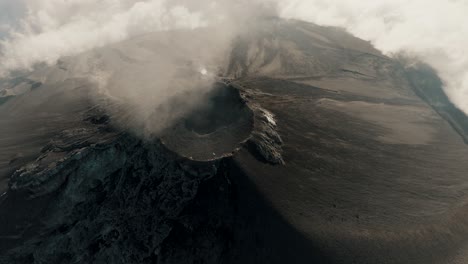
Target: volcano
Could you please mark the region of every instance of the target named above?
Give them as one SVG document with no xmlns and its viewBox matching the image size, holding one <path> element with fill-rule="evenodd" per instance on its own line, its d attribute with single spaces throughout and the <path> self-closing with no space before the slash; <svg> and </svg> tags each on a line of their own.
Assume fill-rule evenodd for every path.
<svg viewBox="0 0 468 264">
<path fill-rule="evenodd" d="M 338 28 L 320 26 L 300 21 L 269 18 L 251 32 L 239 35 L 232 43 L 227 62 L 218 69 L 203 70 L 203 75 L 215 71 L 215 80 L 204 93 L 202 103 L 193 105 L 156 133 L 144 136 L 122 125 L 122 120 L 131 121 L 125 114 L 125 107 L 105 98 L 94 98 L 97 83 L 73 73 L 84 69 L 95 72 L 94 65 L 110 65 L 130 75 L 151 63 L 140 60 L 148 55 L 160 33 L 149 34 L 62 60 L 52 66 L 42 65 L 33 71 L 0 81 L 0 194 L 0 263 L 457 263 L 466 263 L 468 252 L 468 177 L 468 118 L 449 101 L 442 88 L 442 82 L 430 67 L 412 61 L 387 57 L 367 43 Z M 168 109 L 173 111 L 185 103 L 191 92 L 174 95 L 149 117 L 154 118 Z M 182 67 L 192 67 L 190 63 L 181 62 Z M 164 47 L 158 46 L 158 53 L 164 53 Z"/>
</svg>

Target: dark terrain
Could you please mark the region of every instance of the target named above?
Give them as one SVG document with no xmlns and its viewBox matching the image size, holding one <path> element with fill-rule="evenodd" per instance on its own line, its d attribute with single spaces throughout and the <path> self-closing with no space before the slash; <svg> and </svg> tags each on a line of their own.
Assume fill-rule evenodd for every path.
<svg viewBox="0 0 468 264">
<path fill-rule="evenodd" d="M 68 58 L 56 66 L 48 67 L 18 79 L 1 82 L 5 96 L 0 98 L 0 193 L 4 193 L 0 199 L 0 263 L 359 263 L 467 263 L 468 246 L 468 118 L 449 101 L 435 72 L 425 65 L 408 68 L 404 60 L 394 60 L 383 55 L 369 44 L 335 28 L 326 28 L 302 22 L 271 19 L 251 33 L 239 36 L 235 41 L 227 65 L 221 69 L 219 80 L 208 94 L 207 103 L 183 116 L 160 134 L 145 138 L 116 124 L 105 106 L 113 103 L 92 97 L 93 84 L 70 73 L 76 58 Z M 130 69 L 137 61 L 129 47 L 151 43 L 151 34 L 115 45 L 105 53 L 99 50 L 81 57 L 98 55 L 103 62 Z"/>
</svg>

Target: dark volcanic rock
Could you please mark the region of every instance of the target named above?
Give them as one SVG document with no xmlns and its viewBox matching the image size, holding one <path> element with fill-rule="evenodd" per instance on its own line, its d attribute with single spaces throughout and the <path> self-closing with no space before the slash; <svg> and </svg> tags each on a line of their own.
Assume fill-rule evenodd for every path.
<svg viewBox="0 0 468 264">
<path fill-rule="evenodd" d="M 99 136 L 98 131 L 81 131 L 65 132 L 45 150 L 36 162 L 17 172 L 10 181 L 10 196 L 26 193 L 25 201 L 49 195 L 54 202 L 42 205 L 44 209 L 33 231 L 28 224 L 11 223 L 7 220 L 1 224 L 13 227 L 20 232 L 34 232 L 33 238 L 12 252 L 6 263 L 16 262 L 27 263 L 31 261 L 35 263 L 144 263 L 146 259 L 151 257 L 171 231 L 173 225 L 171 221 L 177 218 L 188 202 L 196 196 L 199 183 L 217 174 L 217 161 L 206 162 L 202 165 L 182 160 L 158 142 L 146 143 L 127 135 L 108 134 Z M 16 200 L 7 198 L 3 203 L 4 208 Z M 100 141 L 95 142 L 89 136 Z"/>
<path fill-rule="evenodd" d="M 238 36 L 222 81 L 210 95 L 208 104 L 184 116 L 160 136 L 144 139 L 116 127 L 111 117 L 86 96 L 94 84 L 67 75 L 73 67 L 73 58 L 35 74 L 44 74 L 55 80 L 22 95 L 17 96 L 0 105 L 0 180 L 9 182 L 7 192 L 0 197 L 0 263 L 464 263 L 468 233 L 466 206 L 468 187 L 466 176 L 468 147 L 465 143 L 467 118 L 449 102 L 436 75 L 426 68 L 405 68 L 404 64 L 386 57 L 366 43 L 335 28 L 326 28 L 302 22 L 273 19 L 265 21 L 254 33 Z M 105 57 L 122 66 L 138 62 L 131 58 L 131 46 L 141 42 L 138 38 L 105 51 Z M 57 113 L 65 104 L 67 111 Z"/>
</svg>

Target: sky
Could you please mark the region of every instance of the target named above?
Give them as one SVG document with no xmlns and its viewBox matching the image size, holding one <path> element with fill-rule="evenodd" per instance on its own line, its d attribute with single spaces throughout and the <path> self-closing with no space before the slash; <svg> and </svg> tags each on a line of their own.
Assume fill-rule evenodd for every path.
<svg viewBox="0 0 468 264">
<path fill-rule="evenodd" d="M 468 15 L 468 1 L 464 0 L 287 0 L 256 0 L 252 1 L 206 0 L 195 1 L 183 0 L 0 0 L 0 75 L 4 75 L 12 70 L 29 68 L 38 62 L 55 63 L 60 57 L 79 53 L 94 48 L 124 40 L 133 36 L 149 32 L 179 28 L 197 28 L 222 23 L 234 25 L 236 20 L 271 13 L 286 18 L 300 19 L 322 25 L 342 27 L 358 37 L 370 41 L 380 50 L 390 56 L 403 52 L 416 57 L 432 66 L 437 71 L 444 82 L 446 92 L 455 104 L 468 113 Z M 235 32 L 237 28 L 233 27 L 228 29 Z"/>
</svg>

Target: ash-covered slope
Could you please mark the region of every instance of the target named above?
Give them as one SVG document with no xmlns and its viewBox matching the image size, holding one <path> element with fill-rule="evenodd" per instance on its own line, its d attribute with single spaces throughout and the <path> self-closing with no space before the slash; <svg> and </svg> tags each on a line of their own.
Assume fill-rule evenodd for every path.
<svg viewBox="0 0 468 264">
<path fill-rule="evenodd" d="M 42 69 L 26 77 L 43 84 L 30 92 L 11 98 L 0 106 L 0 122 L 14 125 L 0 130 L 0 178 L 10 183 L 7 192 L 0 200 L 0 263 L 356 263 L 463 263 L 467 239 L 466 204 L 468 191 L 467 162 L 468 146 L 463 142 L 466 117 L 455 109 L 444 96 L 436 76 L 423 69 L 405 69 L 400 63 L 382 55 L 369 44 L 334 28 L 324 28 L 301 21 L 265 20 L 254 32 L 237 37 L 219 83 L 207 94 L 209 104 L 182 115 L 159 135 L 144 139 L 116 124 L 107 101 L 89 97 L 88 91 L 97 87 L 72 73 L 91 57 L 69 58 L 55 67 Z M 122 72 L 134 73 L 142 62 L 134 58 L 149 57 L 140 47 L 153 43 L 149 35 L 107 48 L 99 59 Z M 57 102 L 69 105 L 65 112 Z M 424 87 L 433 84 L 429 93 Z"/>
</svg>

